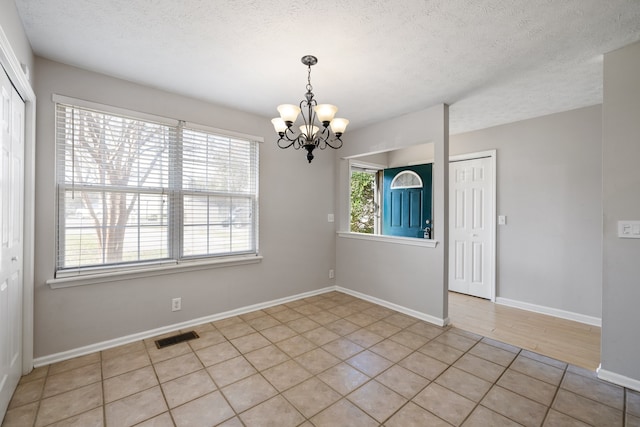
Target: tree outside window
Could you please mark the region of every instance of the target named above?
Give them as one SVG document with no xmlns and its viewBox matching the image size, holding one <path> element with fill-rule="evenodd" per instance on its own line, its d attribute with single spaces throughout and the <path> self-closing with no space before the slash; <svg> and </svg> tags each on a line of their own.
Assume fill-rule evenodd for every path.
<svg viewBox="0 0 640 427">
<path fill-rule="evenodd" d="M 350 231 L 360 233 L 375 234 L 377 209 L 376 198 L 376 174 L 364 171 L 352 170 L 351 175 L 351 184 L 350 201 L 351 205 L 350 220 Z"/>
</svg>

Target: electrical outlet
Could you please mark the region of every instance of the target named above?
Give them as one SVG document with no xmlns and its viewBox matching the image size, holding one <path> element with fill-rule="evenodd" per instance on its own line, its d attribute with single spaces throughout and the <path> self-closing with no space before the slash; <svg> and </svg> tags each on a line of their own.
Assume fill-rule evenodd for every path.
<svg viewBox="0 0 640 427">
<path fill-rule="evenodd" d="M 333 279 L 335 276 L 334 271 L 335 270 L 331 269 L 329 271 L 329 279 Z"/>
<path fill-rule="evenodd" d="M 181 310 L 181 298 L 174 298 L 172 299 L 171 310 L 173 311 L 177 311 Z"/>
</svg>

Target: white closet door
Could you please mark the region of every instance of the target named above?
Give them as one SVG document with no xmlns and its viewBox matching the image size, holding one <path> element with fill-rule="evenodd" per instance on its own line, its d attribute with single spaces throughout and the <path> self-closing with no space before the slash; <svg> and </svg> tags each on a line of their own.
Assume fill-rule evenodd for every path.
<svg viewBox="0 0 640 427">
<path fill-rule="evenodd" d="M 491 206 L 494 197 L 491 180 L 492 172 L 491 158 L 481 158 L 469 160 L 450 162 L 450 177 L 449 266 L 449 290 L 488 299 L 491 298 L 492 285 L 491 274 L 492 251 L 491 226 Z"/>
<path fill-rule="evenodd" d="M 22 335 L 23 279 L 23 220 L 24 198 L 24 102 L 15 90 L 6 74 L 0 69 L 0 199 L 0 420 L 4 417 L 9 402 L 22 373 Z"/>
</svg>

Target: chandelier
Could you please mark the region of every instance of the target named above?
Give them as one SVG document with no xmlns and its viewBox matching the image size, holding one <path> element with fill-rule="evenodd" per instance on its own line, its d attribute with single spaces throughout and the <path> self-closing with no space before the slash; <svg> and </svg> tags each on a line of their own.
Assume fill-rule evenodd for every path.
<svg viewBox="0 0 640 427">
<path fill-rule="evenodd" d="M 318 104 L 314 98 L 313 89 L 310 81 L 311 67 L 317 63 L 317 57 L 310 55 L 306 55 L 301 58 L 301 62 L 308 67 L 308 81 L 306 88 L 305 98 L 300 102 L 299 106 L 291 104 L 284 104 L 277 107 L 280 117 L 271 120 L 279 137 L 277 144 L 279 148 L 284 149 L 291 147 L 297 150 L 303 147 L 307 152 L 307 159 L 310 164 L 314 157 L 313 152 L 316 147 L 323 150 L 329 147 L 335 149 L 341 148 L 343 144 L 341 137 L 350 121 L 343 118 L 334 118 L 338 108 L 330 104 Z M 302 111 L 303 124 L 299 128 L 299 133 L 292 127 Z M 316 125 L 316 118 L 321 126 Z"/>
</svg>

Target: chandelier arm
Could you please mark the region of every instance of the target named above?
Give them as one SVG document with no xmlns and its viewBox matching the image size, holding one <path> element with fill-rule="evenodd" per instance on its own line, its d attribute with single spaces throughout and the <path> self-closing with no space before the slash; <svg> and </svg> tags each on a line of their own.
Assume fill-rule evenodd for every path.
<svg viewBox="0 0 640 427">
<path fill-rule="evenodd" d="M 298 150 L 299 149 L 303 148 L 306 143 L 306 139 L 303 135 L 299 135 L 296 139 L 294 143 L 294 149 Z"/>
<path fill-rule="evenodd" d="M 282 149 L 285 149 L 291 147 L 295 142 L 295 140 L 289 140 L 288 138 L 286 139 L 283 137 L 282 137 L 277 140 L 277 146 Z M 288 144 L 286 143 L 289 142 Z"/>
<path fill-rule="evenodd" d="M 340 137 L 337 137 L 333 139 L 335 140 L 329 141 L 327 140 L 325 141 L 326 145 L 333 149 L 338 149 L 342 147 L 343 146 L 343 142 Z M 333 145 L 333 143 L 335 143 L 337 142 L 340 144 Z"/>
<path fill-rule="evenodd" d="M 296 140 L 297 140 L 298 137 L 295 132 L 292 128 L 293 127 L 288 127 L 285 131 L 283 137 L 287 139 L 285 140 L 292 142 Z"/>
<path fill-rule="evenodd" d="M 315 145 L 322 150 L 324 150 L 328 144 L 328 140 L 330 136 L 330 132 L 329 132 L 328 128 L 327 128 L 323 126 L 321 131 L 319 131 L 315 140 Z"/>
</svg>

